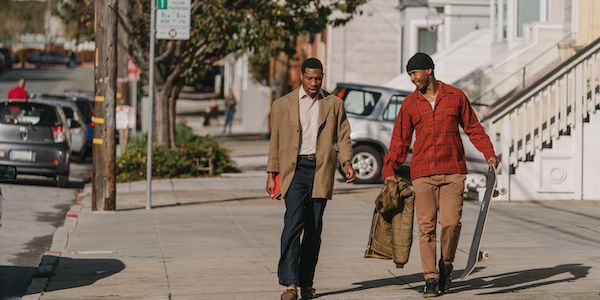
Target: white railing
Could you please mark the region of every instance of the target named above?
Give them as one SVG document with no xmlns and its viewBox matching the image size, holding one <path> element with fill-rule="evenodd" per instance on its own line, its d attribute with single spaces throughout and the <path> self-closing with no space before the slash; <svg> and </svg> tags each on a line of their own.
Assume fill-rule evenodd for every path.
<svg viewBox="0 0 600 300">
<path fill-rule="evenodd" d="M 583 125 L 585 120 L 600 107 L 600 40 L 597 40 L 560 65 L 551 73 L 537 82 L 535 86 L 527 88 L 505 103 L 493 108 L 485 117 L 484 121 L 491 132 L 496 149 L 501 155 L 502 178 L 507 181 L 511 170 L 518 167 L 520 162 L 531 160 L 537 152 L 546 147 L 550 147 L 553 141 Z"/>
</svg>

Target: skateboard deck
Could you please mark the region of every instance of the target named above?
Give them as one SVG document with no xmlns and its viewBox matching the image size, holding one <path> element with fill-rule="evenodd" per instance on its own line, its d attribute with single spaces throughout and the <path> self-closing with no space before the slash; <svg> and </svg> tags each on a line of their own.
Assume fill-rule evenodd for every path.
<svg viewBox="0 0 600 300">
<path fill-rule="evenodd" d="M 474 269 L 477 262 L 488 260 L 491 256 L 489 252 L 485 252 L 480 249 L 487 218 L 489 211 L 492 198 L 497 196 L 500 194 L 504 194 L 507 192 L 503 189 L 497 190 L 497 176 L 495 167 L 490 167 L 487 174 L 486 188 L 481 205 L 469 253 L 467 265 L 463 271 L 460 278 L 463 279 L 473 272 Z"/>
</svg>

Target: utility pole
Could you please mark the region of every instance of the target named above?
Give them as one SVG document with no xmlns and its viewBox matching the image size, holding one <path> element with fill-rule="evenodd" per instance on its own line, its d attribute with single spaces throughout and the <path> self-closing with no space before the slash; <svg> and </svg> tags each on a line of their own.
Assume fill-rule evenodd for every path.
<svg viewBox="0 0 600 300">
<path fill-rule="evenodd" d="M 115 161 L 116 157 L 115 138 L 115 111 L 117 79 L 117 0 L 95 0 L 95 21 L 96 43 L 95 68 L 95 107 L 93 149 L 92 194 L 92 211 L 108 211 L 116 209 L 116 166 Z"/>
</svg>

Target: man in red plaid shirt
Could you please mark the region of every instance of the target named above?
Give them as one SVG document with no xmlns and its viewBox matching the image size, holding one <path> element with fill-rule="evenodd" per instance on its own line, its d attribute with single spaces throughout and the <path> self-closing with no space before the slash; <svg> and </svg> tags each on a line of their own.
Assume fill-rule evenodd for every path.
<svg viewBox="0 0 600 300">
<path fill-rule="evenodd" d="M 406 69 L 417 89 L 405 99 L 397 116 L 389 150 L 384 159 L 382 174 L 385 181 L 396 180 L 395 171 L 405 162 L 414 131 L 415 140 L 410 168 L 411 177 L 415 195 L 416 216 L 420 234 L 419 238 L 420 252 L 426 283 L 423 292 L 424 297 L 435 297 L 448 290 L 451 284 L 454 258 L 460 234 L 464 187 L 467 171 L 464 151 L 458 127 L 460 125 L 478 150 L 482 152 L 490 165 L 497 166 L 497 159 L 490 139 L 479 122 L 467 98 L 462 90 L 437 80 L 434 75 L 434 63 L 430 56 L 424 53 L 417 53 L 408 62 Z M 436 224 L 438 219 L 441 226 L 441 257 L 439 261 L 439 273 L 436 264 Z"/>
</svg>

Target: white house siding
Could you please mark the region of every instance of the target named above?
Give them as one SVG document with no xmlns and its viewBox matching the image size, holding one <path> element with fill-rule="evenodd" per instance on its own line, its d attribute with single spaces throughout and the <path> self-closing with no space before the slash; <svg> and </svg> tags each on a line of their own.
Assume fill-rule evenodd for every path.
<svg viewBox="0 0 600 300">
<path fill-rule="evenodd" d="M 450 43 L 453 43 L 476 29 L 476 28 L 483 29 L 490 27 L 489 14 L 489 4 L 485 5 L 479 6 L 455 5 L 449 6 L 449 12 L 444 13 L 449 15 L 451 24 L 450 29 Z"/>
<path fill-rule="evenodd" d="M 350 82 L 370 84 L 382 84 L 399 74 L 399 45 L 400 25 L 399 12 L 396 8 L 397 2 L 386 0 L 372 0 L 360 7 L 364 14 L 355 16 L 353 20 L 343 26 L 334 28 L 330 27 L 328 33 L 328 44 L 329 50 L 326 64 L 326 88 L 332 90 L 338 82 Z"/>
<path fill-rule="evenodd" d="M 481 29 L 486 29 L 490 27 L 489 12 L 490 14 L 490 4 L 489 0 L 470 1 L 450 0 L 434 0 L 428 1 L 429 7 L 418 4 L 427 2 L 427 1 L 414 2 L 404 1 L 406 5 L 402 11 L 403 44 L 402 64 L 401 69 L 405 72 L 405 66 L 409 58 L 418 51 L 417 28 L 437 24 L 438 41 L 437 48 L 437 52 L 443 51 L 454 43 L 478 28 Z M 428 12 L 431 15 L 435 10 L 439 13 L 438 18 L 433 18 L 427 19 Z M 428 53 L 432 55 L 435 53 Z"/>
</svg>

